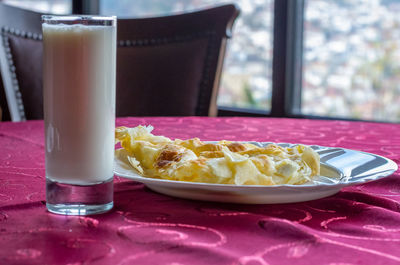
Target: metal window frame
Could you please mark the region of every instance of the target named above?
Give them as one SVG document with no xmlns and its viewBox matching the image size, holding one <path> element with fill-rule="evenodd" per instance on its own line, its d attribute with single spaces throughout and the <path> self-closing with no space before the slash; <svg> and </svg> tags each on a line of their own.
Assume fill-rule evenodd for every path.
<svg viewBox="0 0 400 265">
<path fill-rule="evenodd" d="M 284 107 L 286 116 L 295 116 L 301 114 L 301 100 L 302 90 L 303 68 L 303 47 L 304 11 L 305 0 L 289 0 L 287 8 L 287 20 L 288 22 L 286 36 L 287 36 L 286 49 L 286 61 L 285 80 L 286 84 L 285 103 Z"/>
<path fill-rule="evenodd" d="M 273 59 L 272 68 L 272 98 L 271 111 L 255 109 L 243 109 L 231 107 L 218 107 L 218 116 L 243 116 L 266 117 L 277 117 L 298 118 L 317 119 L 351 121 L 364 121 L 360 119 L 330 116 L 307 115 L 301 113 L 301 100 L 303 73 L 303 44 L 304 12 L 305 0 L 275 0 L 274 5 Z M 376 120 L 368 120 L 368 122 L 381 122 Z"/>
<path fill-rule="evenodd" d="M 72 0 L 72 12 L 73 14 L 92 15 L 96 15 L 100 13 L 100 0 Z"/>
</svg>

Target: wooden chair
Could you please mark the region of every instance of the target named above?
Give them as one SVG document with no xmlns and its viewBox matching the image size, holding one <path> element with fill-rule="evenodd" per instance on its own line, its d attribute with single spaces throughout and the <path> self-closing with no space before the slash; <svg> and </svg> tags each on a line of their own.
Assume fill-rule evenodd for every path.
<svg viewBox="0 0 400 265">
<path fill-rule="evenodd" d="M 227 40 L 231 35 L 232 26 L 240 11 L 235 5 L 224 5 L 200 11 L 162 17 L 134 19 L 117 19 L 117 99 L 116 116 L 123 116 L 214 116 L 217 112 L 216 101 Z M 43 118 L 42 81 L 42 55 L 41 14 L 5 5 L 0 3 L 0 63 L 8 110 L 13 121 Z"/>
</svg>

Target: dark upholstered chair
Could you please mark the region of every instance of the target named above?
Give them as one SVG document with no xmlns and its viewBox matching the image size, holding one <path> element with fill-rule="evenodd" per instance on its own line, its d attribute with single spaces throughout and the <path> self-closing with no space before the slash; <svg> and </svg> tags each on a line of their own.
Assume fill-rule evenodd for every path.
<svg viewBox="0 0 400 265">
<path fill-rule="evenodd" d="M 239 12 L 235 5 L 225 5 L 200 11 L 169 16 L 137 19 L 118 19 L 117 26 L 117 99 L 116 116 L 187 116 L 191 115 L 204 116 L 216 114 L 216 100 L 227 40 L 231 35 L 232 26 Z M 41 14 L 0 4 L 0 26 L 1 30 L 0 57 L 1 72 L 7 99 L 7 106 L 0 105 L 4 113 L 9 112 L 13 121 L 43 118 L 42 81 L 42 57 Z"/>
<path fill-rule="evenodd" d="M 8 105 L 4 105 L 4 98 L 0 99 L 1 108 L 6 115 L 10 114 L 12 120 L 17 121 L 26 119 L 43 119 L 42 73 L 42 53 L 41 30 L 41 14 L 5 5 L 0 3 L 0 62 L 1 74 L 5 93 L 0 92 L 0 96 L 6 95 Z"/>
<path fill-rule="evenodd" d="M 1 80 L 1 71 L 0 74 L 0 113 L 1 111 L 0 117 L 0 121 L 4 121 L 3 120 L 7 121 L 11 120 L 9 111 L 8 110 L 7 101 L 3 85 Z"/>
</svg>

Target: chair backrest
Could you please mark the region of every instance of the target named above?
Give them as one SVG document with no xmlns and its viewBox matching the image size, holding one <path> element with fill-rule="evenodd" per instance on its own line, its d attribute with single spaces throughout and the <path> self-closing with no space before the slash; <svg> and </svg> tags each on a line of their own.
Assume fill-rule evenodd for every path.
<svg viewBox="0 0 400 265">
<path fill-rule="evenodd" d="M 0 74 L 0 108 L 1 110 L 0 121 L 9 121 L 11 120 L 10 113 L 9 113 L 7 101 L 3 85 L 1 76 L 1 72 Z"/>
<path fill-rule="evenodd" d="M 232 25 L 240 12 L 235 5 L 224 5 L 195 12 L 169 16 L 135 19 L 118 19 L 117 26 L 117 116 L 187 116 L 191 115 L 204 116 L 217 114 L 216 100 L 225 52 L 227 38 L 231 36 Z M 8 105 L 12 120 L 43 119 L 42 78 L 42 55 L 41 14 L 0 4 L 0 25 L 1 29 L 0 64 Z"/>
<path fill-rule="evenodd" d="M 216 100 L 226 45 L 226 39 L 230 37 L 232 26 L 239 12 L 235 5 L 226 5 L 206 10 L 178 15 L 154 18 L 136 19 L 118 19 L 117 88 L 117 101 L 123 107 L 117 111 L 117 116 L 127 116 L 133 113 L 139 115 L 185 115 L 212 116 L 216 114 Z"/>
<path fill-rule="evenodd" d="M 42 73 L 42 55 L 41 14 L 34 12 L 6 5 L 0 3 L 0 62 L 1 74 L 7 102 L 7 106 L 0 106 L 7 112 L 9 111 L 12 120 L 16 121 L 28 119 L 43 119 Z"/>
</svg>

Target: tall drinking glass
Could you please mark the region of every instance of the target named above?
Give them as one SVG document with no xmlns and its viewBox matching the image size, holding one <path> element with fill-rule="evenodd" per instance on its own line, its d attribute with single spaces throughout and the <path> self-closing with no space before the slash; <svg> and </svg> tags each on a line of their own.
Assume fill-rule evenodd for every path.
<svg viewBox="0 0 400 265">
<path fill-rule="evenodd" d="M 46 182 L 46 202 L 48 210 L 54 213 L 70 215 L 86 215 L 100 213 L 110 210 L 113 206 L 113 170 L 114 148 L 116 69 L 116 17 L 78 16 L 42 16 L 42 22 L 44 51 L 43 64 L 45 140 Z"/>
</svg>

